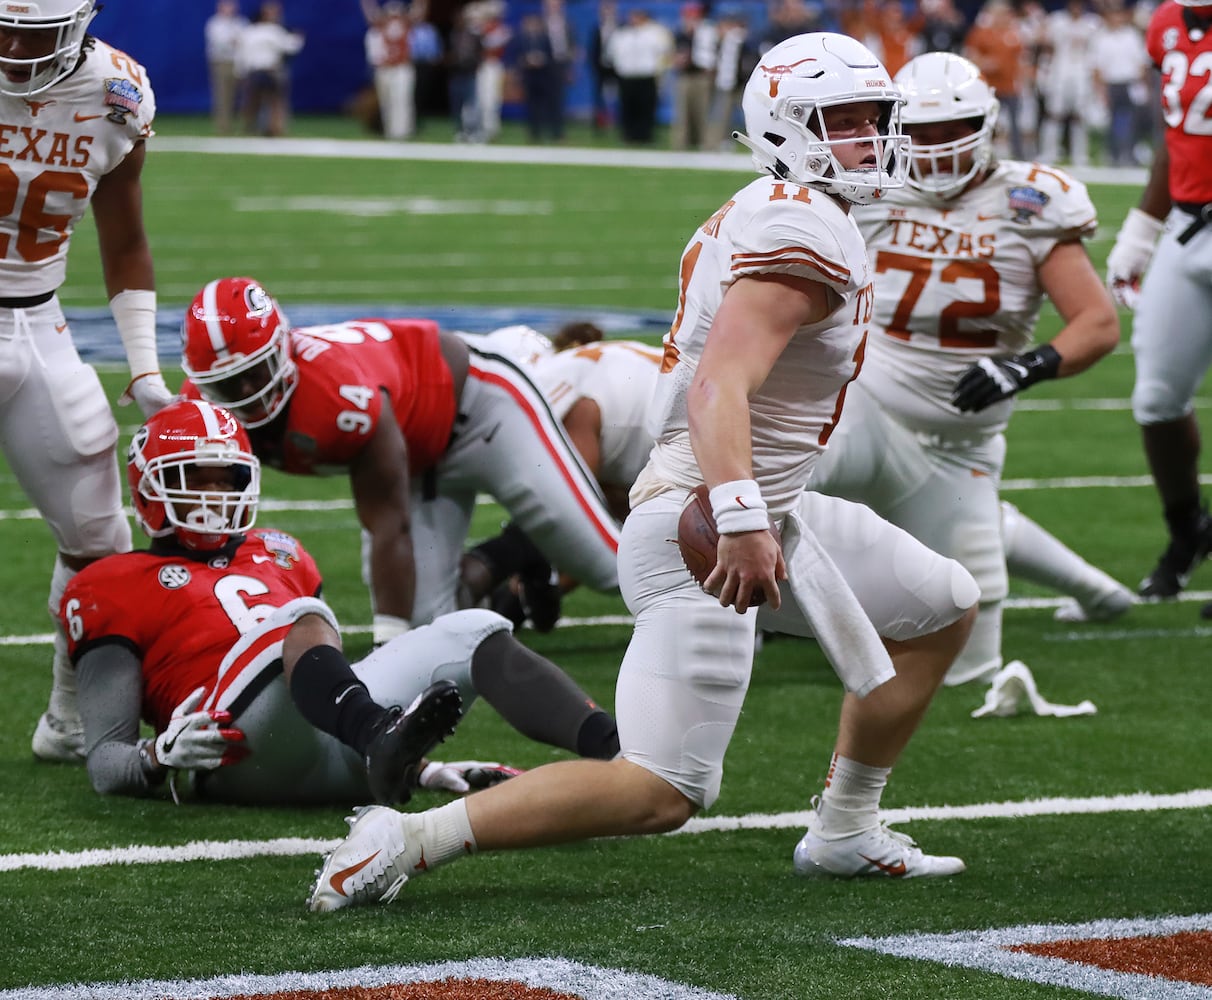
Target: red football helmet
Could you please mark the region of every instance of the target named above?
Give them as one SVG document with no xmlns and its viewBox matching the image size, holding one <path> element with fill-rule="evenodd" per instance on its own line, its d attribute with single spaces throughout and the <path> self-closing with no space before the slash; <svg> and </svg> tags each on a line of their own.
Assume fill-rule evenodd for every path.
<svg viewBox="0 0 1212 1000">
<path fill-rule="evenodd" d="M 223 547 L 232 535 L 246 532 L 253 526 L 259 501 L 260 462 L 253 454 L 247 433 L 230 412 L 200 400 L 179 400 L 155 413 L 135 434 L 128 449 L 127 474 L 136 520 L 148 536 L 158 538 L 175 534 L 180 543 L 192 549 L 207 551 Z"/>
<path fill-rule="evenodd" d="M 270 422 L 282 411 L 297 385 L 297 368 L 292 357 L 288 321 L 277 303 L 256 280 L 242 276 L 212 280 L 194 299 L 186 314 L 182 331 L 183 349 L 182 368 L 207 400 L 231 410 L 246 427 L 254 428 Z"/>
</svg>

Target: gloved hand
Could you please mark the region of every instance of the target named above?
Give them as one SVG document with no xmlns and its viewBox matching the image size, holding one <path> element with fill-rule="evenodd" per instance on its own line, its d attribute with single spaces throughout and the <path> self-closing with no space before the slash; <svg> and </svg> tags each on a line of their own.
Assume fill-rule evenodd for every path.
<svg viewBox="0 0 1212 1000">
<path fill-rule="evenodd" d="M 421 787 L 432 790 L 442 790 L 460 794 L 489 787 L 522 773 L 521 770 L 495 762 L 473 761 L 444 762 L 431 760 L 422 770 L 418 779 Z"/>
<path fill-rule="evenodd" d="M 152 748 L 156 764 L 163 768 L 212 770 L 247 757 L 248 749 L 241 745 L 245 737 L 241 729 L 227 728 L 232 720 L 231 713 L 223 710 L 207 711 L 198 709 L 205 696 L 205 687 L 199 687 L 177 706 L 166 728 L 154 741 Z"/>
<path fill-rule="evenodd" d="M 984 358 L 971 366 L 960 376 L 951 392 L 951 402 L 962 412 L 979 412 L 996 402 L 1003 400 L 1041 380 L 1056 377 L 1061 358 L 1052 345 L 1044 345 L 1038 349 L 1008 358 Z"/>
<path fill-rule="evenodd" d="M 142 375 L 133 380 L 118 400 L 119 405 L 128 405 L 132 402 L 136 402 L 145 419 L 175 400 L 177 396 L 169 391 L 162 375 L 157 372 Z"/>
<path fill-rule="evenodd" d="M 1137 208 L 1131 208 L 1117 235 L 1115 243 L 1107 258 L 1107 285 L 1115 301 L 1126 308 L 1135 308 L 1142 279 L 1149 266 L 1158 239 L 1164 228 L 1164 222 Z"/>
</svg>

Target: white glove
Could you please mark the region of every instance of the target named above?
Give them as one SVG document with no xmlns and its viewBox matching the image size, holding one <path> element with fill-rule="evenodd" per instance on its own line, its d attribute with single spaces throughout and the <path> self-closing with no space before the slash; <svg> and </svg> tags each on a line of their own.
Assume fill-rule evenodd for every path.
<svg viewBox="0 0 1212 1000">
<path fill-rule="evenodd" d="M 205 696 L 205 687 L 198 687 L 175 709 L 165 730 L 154 740 L 153 751 L 156 763 L 162 768 L 212 770 L 243 758 L 247 752 L 241 744 L 245 736 L 240 729 L 224 728 L 232 721 L 231 713 L 226 711 L 197 711 Z"/>
<path fill-rule="evenodd" d="M 1126 308 L 1134 308 L 1139 294 L 1141 281 L 1148 268 L 1158 239 L 1164 228 L 1164 221 L 1133 207 L 1129 212 L 1117 235 L 1115 243 L 1107 258 L 1107 285 L 1115 301 Z"/>
<path fill-rule="evenodd" d="M 522 773 L 521 770 L 496 762 L 472 761 L 444 762 L 431 760 L 422 770 L 418 780 L 421 787 L 432 790 L 443 790 L 458 794 L 489 787 Z"/>
<path fill-rule="evenodd" d="M 132 401 L 138 405 L 146 419 L 175 400 L 177 396 L 169 391 L 162 375 L 157 372 L 137 376 L 118 399 L 119 405 L 129 405 Z"/>
</svg>

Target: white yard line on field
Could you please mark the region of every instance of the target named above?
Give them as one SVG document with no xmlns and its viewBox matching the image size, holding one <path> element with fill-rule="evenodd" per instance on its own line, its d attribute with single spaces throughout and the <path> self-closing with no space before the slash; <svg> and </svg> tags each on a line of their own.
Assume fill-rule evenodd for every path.
<svg viewBox="0 0 1212 1000">
<path fill-rule="evenodd" d="M 56 851 L 0 855 L 0 872 L 28 869 L 66 870 L 115 865 L 178 863 L 194 861 L 221 861 L 260 857 L 278 857 L 321 854 L 334 848 L 341 839 L 277 838 L 266 840 L 197 841 L 171 846 L 140 845 L 70 852 Z M 1182 793 L 1159 795 L 1144 793 L 1082 798 L 1056 798 L 950 806 L 925 806 L 883 810 L 880 817 L 892 825 L 918 821 L 944 821 L 1022 818 L 1026 817 L 1201 809 L 1212 807 L 1212 789 L 1197 789 Z M 780 813 L 696 818 L 673 836 L 742 830 L 803 829 L 809 820 L 809 810 Z"/>
</svg>

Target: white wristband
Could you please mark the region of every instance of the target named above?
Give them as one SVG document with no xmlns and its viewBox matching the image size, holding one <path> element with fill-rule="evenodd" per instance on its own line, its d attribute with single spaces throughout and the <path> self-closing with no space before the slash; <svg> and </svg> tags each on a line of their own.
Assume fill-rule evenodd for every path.
<svg viewBox="0 0 1212 1000">
<path fill-rule="evenodd" d="M 738 480 L 720 484 L 710 490 L 709 497 L 717 529 L 722 534 L 733 534 L 754 531 L 766 530 L 769 526 L 766 504 L 762 497 L 757 483 L 752 480 Z"/>
<path fill-rule="evenodd" d="M 128 359 L 132 380 L 144 375 L 159 372 L 155 325 L 157 300 L 155 290 L 127 290 L 117 293 L 110 301 L 110 308 Z"/>
<path fill-rule="evenodd" d="M 1150 246 L 1154 244 L 1164 230 L 1165 222 L 1137 208 L 1131 208 L 1121 228 L 1120 233 L 1126 239 L 1137 241 Z"/>
<path fill-rule="evenodd" d="M 411 628 L 409 621 L 397 616 L 376 613 L 373 617 L 372 628 L 372 638 L 375 645 L 381 645 L 399 636 L 406 634 Z"/>
</svg>

